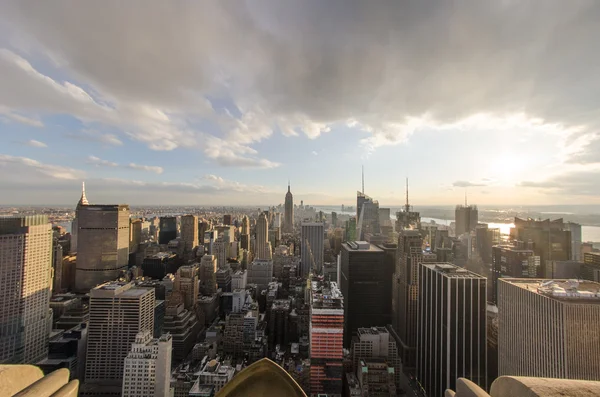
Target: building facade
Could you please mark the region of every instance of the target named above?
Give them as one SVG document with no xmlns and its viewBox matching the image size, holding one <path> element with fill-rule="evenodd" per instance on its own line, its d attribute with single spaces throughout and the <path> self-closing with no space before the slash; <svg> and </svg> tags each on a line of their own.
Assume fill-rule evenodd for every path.
<svg viewBox="0 0 600 397">
<path fill-rule="evenodd" d="M 144 331 L 153 332 L 154 322 L 155 292 L 153 288 L 136 288 L 133 283 L 115 282 L 109 282 L 90 290 L 90 316 L 86 362 L 84 391 L 92 395 L 120 396 L 122 391 L 124 361 L 136 339 L 138 333 Z"/>
<path fill-rule="evenodd" d="M 391 319 L 392 285 L 391 281 L 394 270 L 390 263 L 386 261 L 385 251 L 374 245 L 363 241 L 343 243 L 341 253 L 341 290 L 344 297 L 345 324 L 344 339 L 344 346 L 350 347 L 352 336 L 356 334 L 357 329 L 374 326 L 384 326 L 390 323 Z"/>
<path fill-rule="evenodd" d="M 486 295 L 486 278 L 449 263 L 422 264 L 419 268 L 419 288 L 417 334 L 417 360 L 416 377 L 429 396 L 442 396 L 447 388 L 455 390 L 457 377 L 468 378 L 483 388 L 487 388 Z"/>
<path fill-rule="evenodd" d="M 590 380 L 600 380 L 600 317 L 600 283 L 580 280 L 514 279 L 500 279 L 498 299 L 498 354 L 499 376 L 505 375 Z"/>
<path fill-rule="evenodd" d="M 370 328 L 359 328 L 357 332 L 357 337 L 353 339 L 351 353 L 352 351 L 353 371 L 356 373 L 361 370 L 361 360 L 368 362 L 373 359 L 381 360 L 387 364 L 387 368 L 392 368 L 394 375 L 394 384 L 399 388 L 400 386 L 402 367 L 401 361 L 398 353 L 397 344 L 387 328 L 383 327 L 372 327 Z"/>
<path fill-rule="evenodd" d="M 310 358 L 311 362 L 310 371 L 310 395 L 318 395 L 322 394 L 333 397 L 340 397 L 342 392 L 343 364 L 344 305 L 344 299 L 340 290 L 335 282 L 321 281 L 312 281 L 310 293 Z"/>
<path fill-rule="evenodd" d="M 129 258 L 130 227 L 129 222 L 130 211 L 128 205 L 78 205 L 76 212 L 78 229 L 77 234 L 78 242 L 76 268 L 76 291 L 86 292 L 100 284 L 117 279 L 121 272 L 127 269 Z"/>
<path fill-rule="evenodd" d="M 146 330 L 137 334 L 129 352 L 124 361 L 122 397 L 170 397 L 170 381 L 172 346 L 172 338 L 170 334 L 163 335 L 158 338 L 153 338 L 150 331 Z"/>
<path fill-rule="evenodd" d="M 184 245 L 184 251 L 188 258 L 191 258 L 193 252 L 199 243 L 198 221 L 198 217 L 194 215 L 185 215 L 181 217 L 181 239 Z"/>
<path fill-rule="evenodd" d="M 53 239 L 51 226 L 46 215 L 36 215 L 21 217 L 0 217 L 0 290 L 2 294 L 2 304 L 0 308 L 0 363 L 35 363 L 48 355 L 48 331 L 51 326 L 52 318 L 49 308 L 49 304 L 51 292 L 52 252 Z"/>
<path fill-rule="evenodd" d="M 284 215 L 284 219 L 283 232 L 286 233 L 293 233 L 294 229 L 294 211 L 293 196 L 290 189 L 290 185 L 288 182 L 288 190 L 285 197 L 284 210 L 285 211 Z"/>
<path fill-rule="evenodd" d="M 160 217 L 159 226 L 158 240 L 159 244 L 168 244 L 172 240 L 177 239 L 177 218 L 173 216 L 163 216 L 165 217 Z"/>
<path fill-rule="evenodd" d="M 271 259 L 270 246 L 268 238 L 269 225 L 267 217 L 264 212 L 259 215 L 257 222 L 256 229 L 256 239 L 255 258 L 260 259 Z"/>
<path fill-rule="evenodd" d="M 310 272 L 314 272 L 316 274 L 322 274 L 323 263 L 324 259 L 324 223 L 314 222 L 316 223 L 302 223 L 301 228 L 301 257 L 300 276 L 307 277 Z"/>
<path fill-rule="evenodd" d="M 455 209 L 455 234 L 457 237 L 465 233 L 468 233 L 472 231 L 477 227 L 478 221 L 478 210 L 477 206 L 473 205 L 467 205 L 457 205 Z"/>
</svg>

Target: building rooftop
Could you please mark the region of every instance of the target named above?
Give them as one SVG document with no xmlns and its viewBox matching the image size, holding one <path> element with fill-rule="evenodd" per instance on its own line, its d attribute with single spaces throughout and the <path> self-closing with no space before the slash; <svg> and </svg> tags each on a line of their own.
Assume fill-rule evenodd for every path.
<svg viewBox="0 0 600 397">
<path fill-rule="evenodd" d="M 580 303 L 585 303 L 600 304 L 600 283 L 586 280 L 571 280 L 561 279 L 557 280 L 547 279 L 532 279 L 502 278 L 501 281 L 509 283 L 537 294 L 544 295 L 550 298 L 565 302 Z"/>
<path fill-rule="evenodd" d="M 444 274 L 447 278 L 467 278 L 480 279 L 484 279 L 486 278 L 468 270 L 450 263 L 424 263 L 423 266 L 425 266 L 436 272 Z"/>
<path fill-rule="evenodd" d="M 338 287 L 336 282 L 322 281 L 312 281 L 311 289 L 312 299 L 311 301 L 313 309 L 343 309 L 343 297 Z"/>
<path fill-rule="evenodd" d="M 371 252 L 383 252 L 383 250 L 375 245 L 365 241 L 355 241 L 351 242 L 346 242 L 341 245 L 350 251 Z"/>
<path fill-rule="evenodd" d="M 358 328 L 357 332 L 358 336 L 365 335 L 372 335 L 387 334 L 390 332 L 384 327 L 371 327 L 369 328 Z"/>
</svg>

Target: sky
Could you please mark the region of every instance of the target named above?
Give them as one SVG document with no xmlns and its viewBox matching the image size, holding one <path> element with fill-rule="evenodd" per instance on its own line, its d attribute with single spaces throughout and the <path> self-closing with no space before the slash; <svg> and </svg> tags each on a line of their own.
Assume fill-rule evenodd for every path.
<svg viewBox="0 0 600 397">
<path fill-rule="evenodd" d="M 53 1 L 9 1 L 0 2 L 0 204 L 27 205 L 76 204 L 84 180 L 90 202 L 141 205 L 245 205 L 282 203 L 289 179 L 296 202 L 326 205 L 352 204 L 361 185 L 361 166 L 365 174 L 365 192 L 386 206 L 404 202 L 405 178 L 409 178 L 411 202 L 416 205 L 461 204 L 467 191 L 470 202 L 485 205 L 600 204 L 600 2 L 595 0 L 517 1 L 349 1 L 345 0 L 269 1 Z"/>
</svg>

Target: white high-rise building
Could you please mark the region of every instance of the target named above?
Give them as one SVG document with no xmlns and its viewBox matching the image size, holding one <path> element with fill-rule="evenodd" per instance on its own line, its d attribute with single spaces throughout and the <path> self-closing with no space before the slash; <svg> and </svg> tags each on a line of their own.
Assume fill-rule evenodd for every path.
<svg viewBox="0 0 600 397">
<path fill-rule="evenodd" d="M 90 290 L 90 317 L 88 331 L 88 341 L 85 374 L 85 382 L 83 388 L 83 394 L 102 395 L 115 395 L 120 396 L 122 389 L 124 360 L 136 339 L 137 334 L 142 331 L 153 331 L 154 322 L 155 293 L 154 288 L 137 288 L 132 283 L 118 282 L 108 282 Z"/>
<path fill-rule="evenodd" d="M 0 292 L 2 296 L 0 308 L 0 363 L 34 363 L 46 357 L 48 352 L 48 332 L 52 319 L 49 309 L 49 303 L 51 291 L 52 245 L 53 239 L 51 225 L 45 215 L 18 217 L 0 217 Z"/>
<path fill-rule="evenodd" d="M 256 227 L 256 259 L 271 259 L 270 244 L 268 238 L 268 230 L 269 230 L 267 217 L 265 213 L 261 213 L 258 219 Z"/>
<path fill-rule="evenodd" d="M 138 333 L 129 353 L 125 359 L 123 376 L 122 397 L 170 397 L 170 377 L 172 346 L 172 338 L 170 334 L 163 335 L 159 338 L 152 338 L 152 333 L 149 329 Z"/>
<path fill-rule="evenodd" d="M 314 223 L 302 223 L 301 230 L 301 265 L 300 272 L 301 276 L 306 277 L 311 271 L 321 275 L 322 272 L 324 256 L 324 227 L 323 223 L 316 222 Z"/>
</svg>

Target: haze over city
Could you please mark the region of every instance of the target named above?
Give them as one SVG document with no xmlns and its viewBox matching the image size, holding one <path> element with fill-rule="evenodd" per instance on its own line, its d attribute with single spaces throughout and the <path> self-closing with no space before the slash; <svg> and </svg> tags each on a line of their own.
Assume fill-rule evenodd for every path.
<svg viewBox="0 0 600 397">
<path fill-rule="evenodd" d="M 482 205 L 598 204 L 600 162 L 598 128 L 600 48 L 598 43 L 600 8 L 594 1 L 505 2 L 401 2 L 379 1 L 360 4 L 343 1 L 213 2 L 28 2 L 4 1 L 0 13 L 0 204 L 67 204 L 73 202 L 84 179 L 97 202 L 126 202 L 134 205 L 208 204 L 251 205 L 280 203 L 289 179 L 298 200 L 321 205 L 351 204 L 360 184 L 361 165 L 365 167 L 365 192 L 387 205 L 401 205 L 404 200 L 404 177 L 410 177 L 412 202 L 422 205 L 461 203 L 467 188 L 470 201 Z"/>
</svg>

